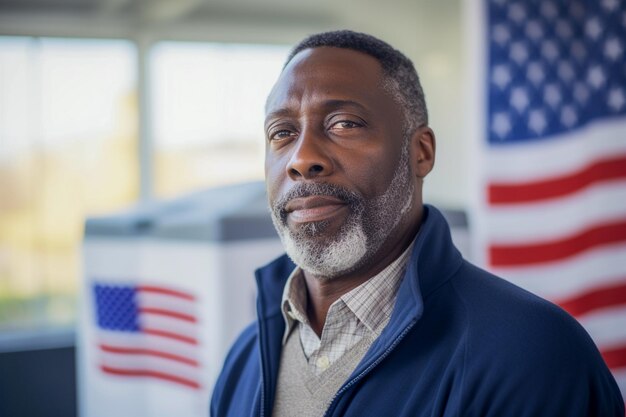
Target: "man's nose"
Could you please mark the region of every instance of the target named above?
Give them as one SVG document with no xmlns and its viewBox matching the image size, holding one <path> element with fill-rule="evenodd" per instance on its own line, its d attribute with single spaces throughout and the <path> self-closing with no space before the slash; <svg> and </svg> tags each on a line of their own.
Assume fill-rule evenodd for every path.
<svg viewBox="0 0 626 417">
<path fill-rule="evenodd" d="M 331 174 L 333 169 L 333 164 L 332 160 L 329 156 L 326 139 L 323 135 L 316 134 L 310 130 L 303 130 L 297 140 L 297 142 L 287 166 L 287 173 L 292 180 L 310 179 L 320 176 L 327 176 Z"/>
</svg>

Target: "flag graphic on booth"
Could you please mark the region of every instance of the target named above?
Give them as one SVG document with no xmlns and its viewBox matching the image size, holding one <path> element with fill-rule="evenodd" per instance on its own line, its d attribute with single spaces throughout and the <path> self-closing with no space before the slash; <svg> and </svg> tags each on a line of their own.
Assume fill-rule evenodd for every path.
<svg viewBox="0 0 626 417">
<path fill-rule="evenodd" d="M 199 360 L 200 344 L 198 333 L 197 300 L 193 294 L 161 285 L 121 285 L 95 281 L 93 285 L 96 318 L 99 367 L 102 372 L 113 377 L 124 378 L 141 378 L 160 381 L 165 384 L 173 384 L 195 390 L 201 389 L 201 364 Z"/>
<path fill-rule="evenodd" d="M 521 286 L 560 305 L 574 316 L 589 332 L 626 395 L 626 2 L 617 0 L 579 1 L 518 1 L 488 0 L 479 2 L 484 25 L 474 21 L 474 28 L 484 59 L 480 73 L 485 105 L 477 157 L 479 203 L 474 214 L 479 255 L 487 268 Z"/>
</svg>

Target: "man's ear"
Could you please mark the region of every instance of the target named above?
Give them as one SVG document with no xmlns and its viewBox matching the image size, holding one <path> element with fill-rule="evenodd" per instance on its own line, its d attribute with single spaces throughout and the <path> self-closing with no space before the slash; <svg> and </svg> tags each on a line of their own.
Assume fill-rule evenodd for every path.
<svg viewBox="0 0 626 417">
<path fill-rule="evenodd" d="M 422 126 L 415 131 L 411 139 L 411 145 L 413 152 L 412 163 L 416 177 L 422 179 L 433 169 L 435 160 L 435 153 L 436 145 L 434 133 L 430 127 L 426 126 Z"/>
</svg>

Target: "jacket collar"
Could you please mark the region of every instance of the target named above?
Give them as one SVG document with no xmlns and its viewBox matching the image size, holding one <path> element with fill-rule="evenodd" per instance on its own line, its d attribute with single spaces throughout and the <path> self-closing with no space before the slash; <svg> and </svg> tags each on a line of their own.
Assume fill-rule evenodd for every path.
<svg viewBox="0 0 626 417">
<path fill-rule="evenodd" d="M 416 239 L 403 282 L 400 287 L 396 304 L 388 328 L 404 328 L 408 321 L 420 319 L 423 309 L 423 299 L 438 287 L 446 282 L 461 265 L 462 257 L 452 242 L 448 225 L 440 211 L 429 205 L 424 205 L 424 219 L 419 233 Z M 257 270 L 256 275 L 259 294 L 259 319 L 267 319 L 281 314 L 280 307 L 284 286 L 295 265 L 286 254 L 271 263 Z"/>
<path fill-rule="evenodd" d="M 379 337 L 371 347 L 367 357 L 374 358 L 389 346 L 391 342 L 398 339 L 404 331 L 420 319 L 424 310 L 424 302 L 432 292 L 448 281 L 460 267 L 463 261 L 462 256 L 452 242 L 450 230 L 446 221 L 441 212 L 432 206 L 424 205 L 424 219 L 414 245 L 412 255 L 407 267 L 403 281 L 399 289 L 395 307 L 388 324 Z"/>
</svg>

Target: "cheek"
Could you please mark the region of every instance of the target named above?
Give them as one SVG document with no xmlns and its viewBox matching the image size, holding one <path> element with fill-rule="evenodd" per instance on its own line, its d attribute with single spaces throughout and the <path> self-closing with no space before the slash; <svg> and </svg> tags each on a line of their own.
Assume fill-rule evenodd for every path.
<svg viewBox="0 0 626 417">
<path fill-rule="evenodd" d="M 279 181 L 286 176 L 286 163 L 288 158 L 278 155 L 274 153 L 266 153 L 265 160 L 265 173 L 266 181 L 271 182 L 275 181 Z"/>
<path fill-rule="evenodd" d="M 351 179 L 360 189 L 364 195 L 377 196 L 386 192 L 395 173 L 400 157 L 399 152 L 397 155 L 384 148 L 379 148 L 368 152 L 364 152 L 358 157 L 345 162 L 345 168 Z"/>
<path fill-rule="evenodd" d="M 286 177 L 285 168 L 280 158 L 275 156 L 277 155 L 266 152 L 265 163 L 265 179 L 268 198 L 271 204 L 279 195 L 279 191 Z"/>
</svg>

